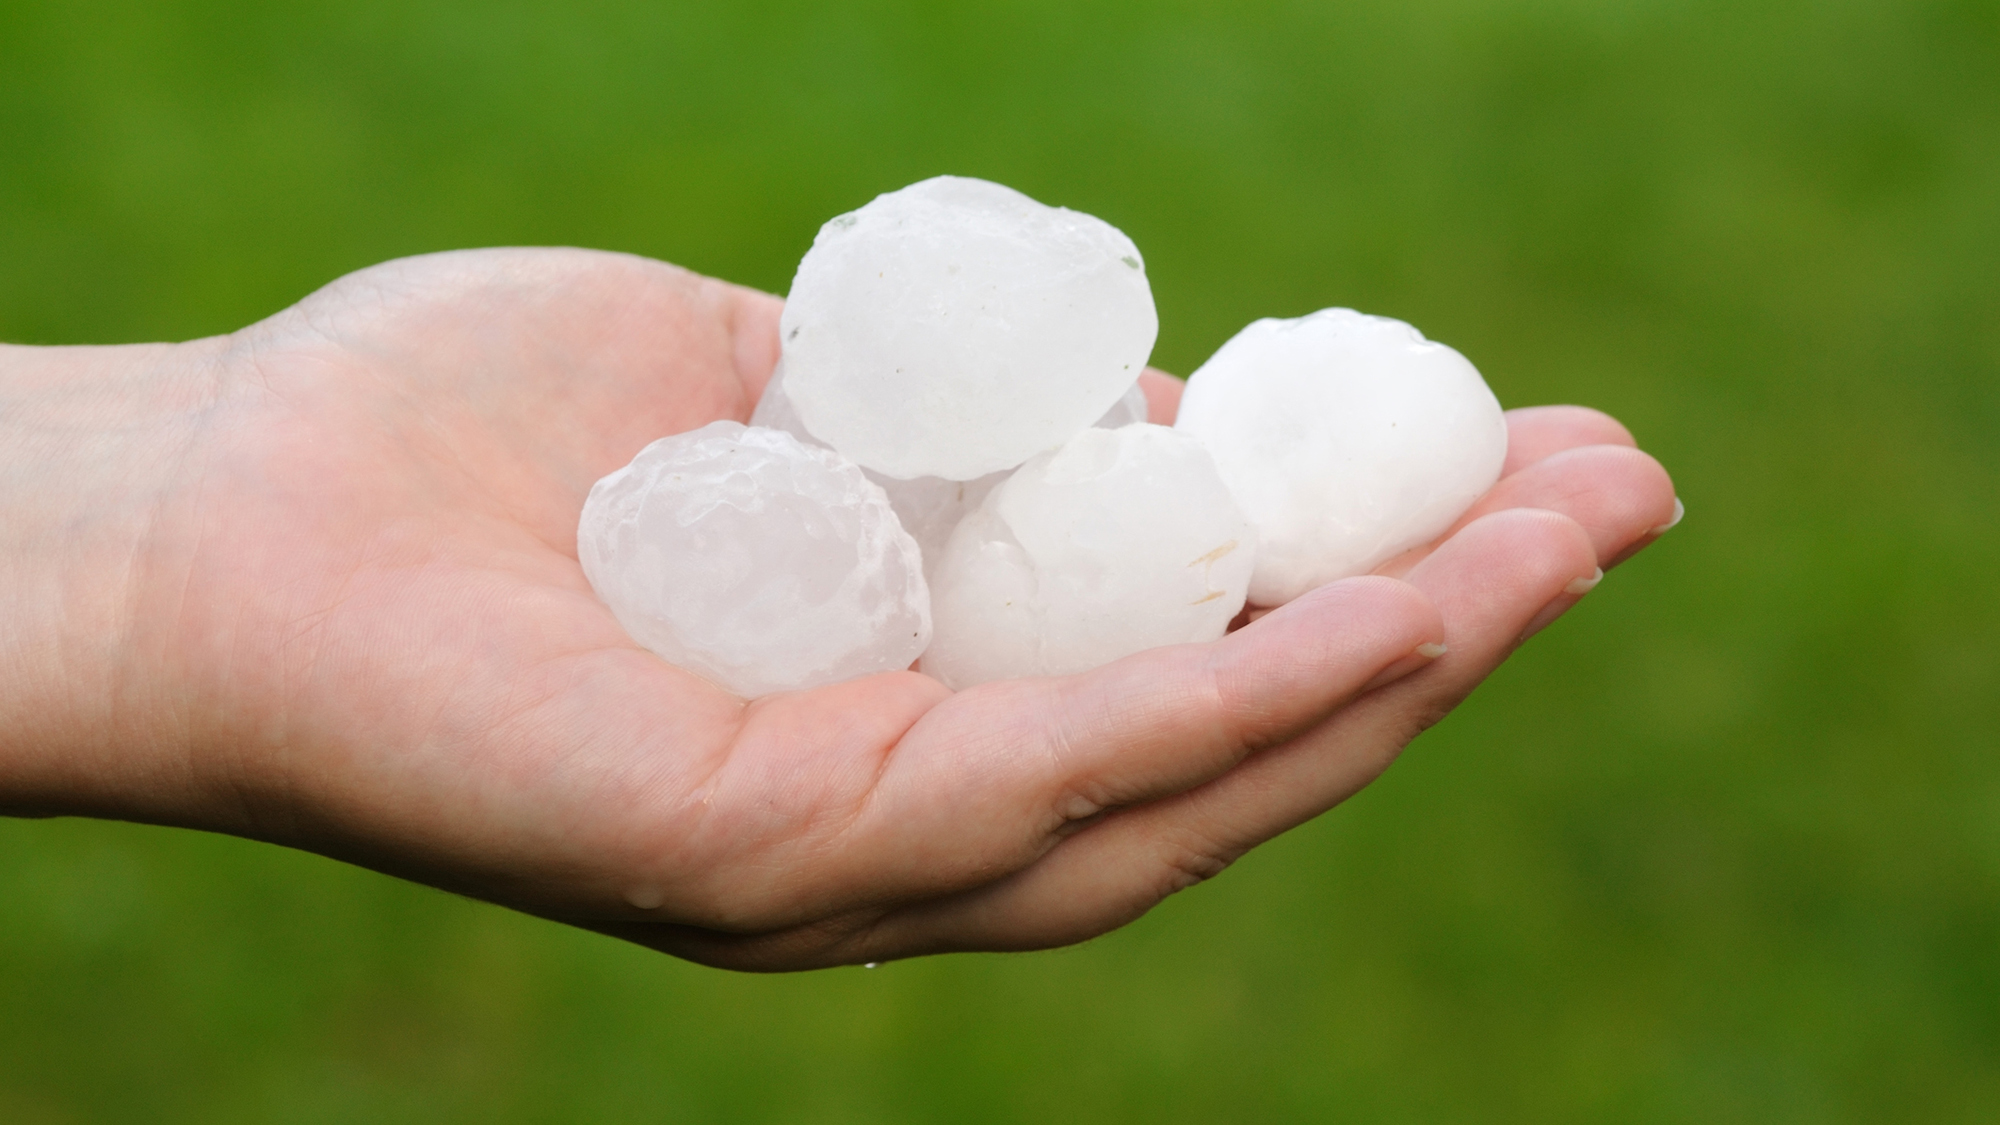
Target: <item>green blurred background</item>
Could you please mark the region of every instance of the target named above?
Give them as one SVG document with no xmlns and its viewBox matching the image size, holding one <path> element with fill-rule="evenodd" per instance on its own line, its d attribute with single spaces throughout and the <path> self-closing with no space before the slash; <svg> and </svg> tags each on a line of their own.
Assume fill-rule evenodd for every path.
<svg viewBox="0 0 2000 1125">
<path fill-rule="evenodd" d="M 777 4 L 371 0 L 297 4 L 8 0 L 0 6 L 0 339 L 48 344 L 187 338 L 241 327 L 343 273 L 395 255 L 487 244 L 571 244 L 634 251 L 780 292 L 820 221 L 906 182 L 945 171 L 991 178 L 1115 222 L 1145 250 L 1162 317 L 1156 364 L 1185 373 L 1249 319 L 1345 304 L 1406 319 L 1471 356 L 1507 404 L 1583 401 L 1618 413 L 1676 475 L 1688 520 L 1534 643 L 1372 789 L 1123 931 L 1078 949 L 761 978 L 712 971 L 316 858 L 228 839 L 111 823 L 0 821 L 0 1122 L 2000 1121 L 2000 330 L 2000 4 L 1991 1 L 1455 0 Z"/>
</svg>

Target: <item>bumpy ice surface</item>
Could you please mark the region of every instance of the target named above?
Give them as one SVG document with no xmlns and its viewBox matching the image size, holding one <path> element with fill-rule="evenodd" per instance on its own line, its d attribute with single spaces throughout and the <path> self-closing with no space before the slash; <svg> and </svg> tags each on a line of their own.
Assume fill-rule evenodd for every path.
<svg viewBox="0 0 2000 1125">
<path fill-rule="evenodd" d="M 883 487 L 904 529 L 916 540 L 922 554 L 925 576 L 931 576 L 953 529 L 1008 473 L 1003 470 L 968 482 L 929 476 L 900 480 L 865 469 L 869 478 Z M 751 420 L 753 425 L 784 430 L 807 444 L 826 446 L 807 429 L 785 389 L 784 366 L 781 362 L 762 394 Z M 1093 425 L 1100 428 L 1115 428 L 1147 419 L 1148 402 L 1136 381 Z"/>
<path fill-rule="evenodd" d="M 901 480 L 927 476 L 969 481 L 1016 465 L 1063 442 L 1105 413 L 1135 382 L 1156 339 L 1157 317 L 1139 251 L 1120 231 L 1089 215 L 1046 206 L 1003 186 L 974 179 L 940 176 L 885 195 L 826 224 L 799 266 L 779 325 L 789 394 L 809 431 L 861 465 Z"/>
<path fill-rule="evenodd" d="M 627 466 L 596 482 L 584 507 L 577 536 L 580 561 L 593 587 L 638 644 L 745 697 L 832 683 L 880 671 L 907 668 L 931 637 L 930 601 L 916 545 L 901 529 L 882 491 L 845 458 L 776 430 L 717 422 L 651 443 Z"/>
<path fill-rule="evenodd" d="M 1135 423 L 1115 430 L 1088 428 L 1062 447 L 1029 461 L 994 490 L 955 530 L 936 569 L 932 598 L 937 631 L 921 668 L 955 689 L 1006 677 L 1080 672 L 1153 646 L 1218 639 L 1244 603 L 1254 557 L 1254 533 L 1198 441 L 1166 427 Z"/>
<path fill-rule="evenodd" d="M 1367 570 L 1440 534 L 1496 481 L 1507 451 L 1507 430 L 1500 406 L 1473 365 L 1452 348 L 1428 340 L 1403 321 L 1332 308 L 1293 320 L 1260 319 L 1235 336 L 1189 378 L 1175 427 L 1202 440 L 1258 534 L 1257 565 L 1248 596 L 1254 605 L 1280 605 L 1318 585 Z"/>
</svg>

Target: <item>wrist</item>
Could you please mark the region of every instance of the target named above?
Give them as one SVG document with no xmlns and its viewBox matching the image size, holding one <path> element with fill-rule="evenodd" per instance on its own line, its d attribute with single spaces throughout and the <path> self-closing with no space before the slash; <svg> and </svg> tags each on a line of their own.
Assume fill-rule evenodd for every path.
<svg viewBox="0 0 2000 1125">
<path fill-rule="evenodd" d="M 193 794 L 184 716 L 159 649 L 158 604 L 144 592 L 161 588 L 161 561 L 154 549 L 173 496 L 198 469 L 198 448 L 221 387 L 218 340 L 188 344 L 47 348 L 0 346 L 0 529 L 0 716 L 0 813 L 23 815 L 83 814 L 174 821 Z"/>
</svg>

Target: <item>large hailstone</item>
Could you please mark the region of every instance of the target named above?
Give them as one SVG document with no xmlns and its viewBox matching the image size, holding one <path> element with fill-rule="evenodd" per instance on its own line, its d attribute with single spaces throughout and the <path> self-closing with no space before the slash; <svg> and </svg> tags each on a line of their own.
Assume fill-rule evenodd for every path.
<svg viewBox="0 0 2000 1125">
<path fill-rule="evenodd" d="M 1106 412 L 1137 380 L 1157 335 L 1157 317 L 1139 251 L 1121 232 L 1093 216 L 1044 205 L 997 183 L 940 176 L 882 196 L 825 224 L 801 262 L 780 320 L 789 395 L 810 431 L 853 460 L 890 477 L 971 480 L 1012 467 L 1065 441 Z"/>
<path fill-rule="evenodd" d="M 840 455 L 778 431 L 721 421 L 648 444 L 628 465 L 596 482 L 585 504 L 578 531 L 578 555 L 590 583 L 635 641 L 664 658 L 745 697 L 813 687 L 909 666 L 927 645 L 932 632 L 929 599 L 916 544 L 900 527 L 883 491 Z"/>
<path fill-rule="evenodd" d="M 901 480 L 864 469 L 868 477 L 884 489 L 904 529 L 915 539 L 921 551 L 925 576 L 930 577 L 953 529 L 1008 474 L 1004 470 L 965 482 L 932 476 Z M 785 389 L 785 370 L 782 361 L 765 387 L 750 421 L 752 425 L 784 430 L 807 444 L 826 446 L 807 429 Z M 1116 428 L 1147 419 L 1148 401 L 1136 381 L 1093 425 L 1100 428 Z"/>
<path fill-rule="evenodd" d="M 956 689 L 1001 678 L 1081 672 L 1151 647 L 1219 639 L 1244 603 L 1254 558 L 1254 533 L 1199 442 L 1168 427 L 1135 423 L 1115 430 L 1088 428 L 1059 449 L 1034 458 L 1005 480 L 953 532 L 932 581 L 935 636 L 920 669 Z"/>
<path fill-rule="evenodd" d="M 1248 597 L 1256 605 L 1280 605 L 1319 585 L 1363 572 L 1440 534 L 1497 480 L 1507 450 L 1507 430 L 1500 405 L 1473 365 L 1452 348 L 1427 340 L 1408 323 L 1344 309 L 1326 309 L 1298 319 L 1260 319 L 1236 335 L 1189 378 L 1175 426 L 1203 441 L 1258 534 L 1257 566 Z"/>
</svg>

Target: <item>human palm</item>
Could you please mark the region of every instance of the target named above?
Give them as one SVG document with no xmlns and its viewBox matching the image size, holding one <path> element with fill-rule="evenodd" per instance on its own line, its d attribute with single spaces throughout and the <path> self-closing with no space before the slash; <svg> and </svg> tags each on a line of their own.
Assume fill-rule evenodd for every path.
<svg viewBox="0 0 2000 1125">
<path fill-rule="evenodd" d="M 142 815 L 296 845 L 723 966 L 788 969 L 957 949 L 1021 949 L 1076 941 L 1114 927 L 1364 786 L 1538 626 L 1580 597 L 1579 581 L 1645 543 L 1674 507 L 1668 479 L 1609 418 L 1571 407 L 1514 413 L 1508 475 L 1450 535 L 1371 576 L 1328 585 L 1212 643 L 1152 650 L 1080 676 L 992 683 L 956 694 L 912 671 L 746 702 L 634 646 L 586 584 L 575 558 L 576 517 L 590 485 L 656 437 L 748 414 L 776 359 L 777 299 L 624 255 L 550 250 L 464 252 L 390 263 L 346 278 L 276 317 L 204 347 L 218 393 L 158 501 L 133 582 L 138 647 L 154 655 L 153 726 L 181 744 L 204 800 Z"/>
</svg>

